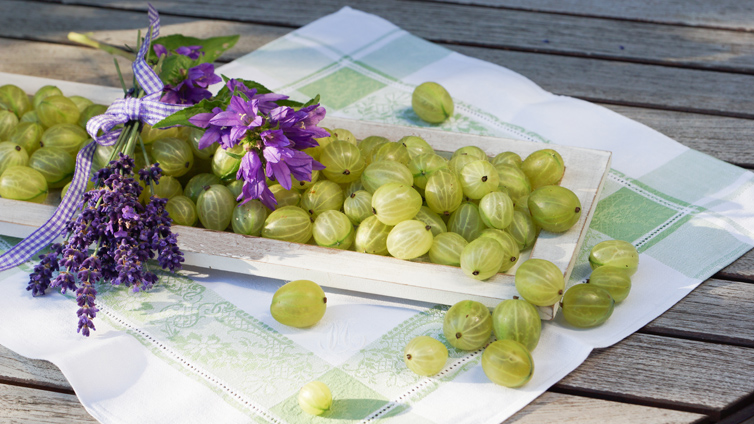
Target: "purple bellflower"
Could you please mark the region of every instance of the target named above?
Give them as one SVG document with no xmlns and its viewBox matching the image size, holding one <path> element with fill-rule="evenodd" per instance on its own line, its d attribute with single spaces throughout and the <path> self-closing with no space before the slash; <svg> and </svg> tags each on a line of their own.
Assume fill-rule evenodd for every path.
<svg viewBox="0 0 754 424">
<path fill-rule="evenodd" d="M 174 80 L 166 84 L 163 90 L 162 102 L 176 104 L 195 104 L 205 99 L 211 98 L 212 94 L 207 88 L 211 85 L 222 81 L 222 79 L 214 73 L 214 65 L 207 63 L 202 63 L 187 69 L 180 69 L 181 81 Z M 196 60 L 204 54 L 202 46 L 183 46 L 176 49 L 175 53 L 179 55 L 185 56 L 192 60 Z M 158 44 L 153 44 L 153 49 L 158 58 L 170 56 L 170 53 L 165 46 Z"/>
<path fill-rule="evenodd" d="M 167 84 L 164 89 L 164 94 L 160 101 L 167 103 L 180 104 L 195 104 L 205 99 L 212 97 L 212 93 L 207 88 L 211 85 L 222 81 L 222 79 L 214 73 L 214 66 L 208 63 L 204 63 L 191 68 L 186 73 L 186 78 L 175 86 Z"/>
<path fill-rule="evenodd" d="M 203 46 L 180 46 L 175 51 L 176 54 L 185 56 L 193 60 L 197 59 L 205 53 L 201 51 L 203 48 Z M 170 54 L 167 49 L 164 45 L 158 44 L 153 44 L 152 47 L 157 57 L 166 56 Z"/>
<path fill-rule="evenodd" d="M 226 111 L 221 111 L 209 120 L 209 124 L 216 127 L 226 127 L 231 129 L 228 135 L 219 140 L 221 146 L 225 149 L 229 149 L 237 145 L 246 136 L 248 132 L 260 127 L 264 122 L 264 118 L 258 115 L 259 110 L 257 98 L 246 101 L 239 96 L 233 96 Z"/>
<path fill-rule="evenodd" d="M 202 52 L 203 46 L 181 46 L 175 50 L 177 54 L 185 56 L 193 60 L 197 59 L 201 56 L 205 54 Z"/>
<path fill-rule="evenodd" d="M 311 181 L 312 171 L 324 169 L 323 165 L 301 150 L 318 146 L 316 139 L 331 135 L 317 125 L 325 116 L 325 109 L 316 104 L 297 110 L 291 107 L 277 105 L 277 101 L 287 99 L 287 96 L 272 93 L 258 94 L 256 89 L 249 89 L 240 81 L 230 80 L 226 84 L 232 95 L 226 110 L 215 108 L 210 113 L 200 113 L 188 119 L 191 124 L 207 129 L 197 145 L 201 149 L 217 141 L 224 150 L 242 144 L 245 150 L 236 178 L 244 181 L 238 200 L 244 202 L 257 198 L 270 209 L 274 209 L 277 203 L 267 185 L 266 178 L 278 181 L 284 189 L 291 190 L 292 177 L 300 181 Z"/>
</svg>

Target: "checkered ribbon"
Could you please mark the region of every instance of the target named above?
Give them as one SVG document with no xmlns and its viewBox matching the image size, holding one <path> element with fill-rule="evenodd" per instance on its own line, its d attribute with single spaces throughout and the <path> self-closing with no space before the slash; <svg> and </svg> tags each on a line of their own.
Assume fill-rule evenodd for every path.
<svg viewBox="0 0 754 424">
<path fill-rule="evenodd" d="M 104 115 L 95 116 L 87 123 L 87 130 L 94 140 L 78 152 L 74 176 L 68 191 L 51 218 L 34 232 L 0 257 L 0 272 L 22 264 L 59 236 L 77 209 L 80 197 L 84 190 L 89 176 L 93 155 L 97 145 L 109 146 L 114 144 L 121 133 L 120 129 L 112 131 L 115 126 L 134 120 L 138 120 L 153 125 L 169 115 L 182 109 L 187 106 L 161 103 L 159 100 L 164 86 L 161 80 L 146 62 L 145 58 L 151 43 L 152 36 L 159 35 L 159 16 L 150 3 L 149 10 L 150 28 L 132 66 L 135 75 L 139 84 L 147 95 L 141 98 L 129 97 L 117 100 L 108 108 Z M 98 137 L 99 131 L 103 131 L 103 135 Z"/>
</svg>

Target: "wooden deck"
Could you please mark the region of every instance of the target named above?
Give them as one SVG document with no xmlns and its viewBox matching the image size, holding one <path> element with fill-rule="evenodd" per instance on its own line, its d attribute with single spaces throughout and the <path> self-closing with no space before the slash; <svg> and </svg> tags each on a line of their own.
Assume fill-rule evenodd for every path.
<svg viewBox="0 0 754 424">
<path fill-rule="evenodd" d="M 754 169 L 754 9 L 750 2 L 734 0 L 679 0 L 653 1 L 587 0 L 564 2 L 553 0 L 499 0 L 343 1 L 335 0 L 255 2 L 241 1 L 151 0 L 161 13 L 163 25 L 198 37 L 241 34 L 241 41 L 222 60 L 231 60 L 345 5 L 379 15 L 415 34 L 459 52 L 514 69 L 550 91 L 595 102 L 649 126 L 690 147 L 739 166 Z M 750 252 L 705 282 L 677 305 L 638 332 L 610 348 L 595 350 L 584 364 L 508 421 L 517 422 L 754 423 L 754 252 Z M 133 42 L 134 29 L 144 27 L 146 2 L 129 0 L 0 1 L 0 71 L 113 86 L 119 84 L 109 55 L 72 45 L 66 38 L 68 31 L 95 32 L 96 38 L 116 44 Z M 0 423 L 44 422 L 48 423 L 93 422 L 58 369 L 48 362 L 25 359 L 0 345 Z"/>
</svg>

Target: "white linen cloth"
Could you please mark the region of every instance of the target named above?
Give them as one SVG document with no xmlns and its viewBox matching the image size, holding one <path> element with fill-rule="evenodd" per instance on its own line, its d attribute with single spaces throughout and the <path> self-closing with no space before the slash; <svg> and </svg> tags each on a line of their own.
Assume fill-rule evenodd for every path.
<svg viewBox="0 0 754 424">
<path fill-rule="evenodd" d="M 754 174 L 684 147 L 656 131 L 594 104 L 548 93 L 524 77 L 502 67 L 461 55 L 420 39 L 375 16 L 345 7 L 219 69 L 221 74 L 255 80 L 300 100 L 319 94 L 330 115 L 408 125 L 425 125 L 410 110 L 412 88 L 425 81 L 436 81 L 448 89 L 456 103 L 456 114 L 438 128 L 613 151 L 613 167 L 569 285 L 588 277 L 587 254 L 601 240 L 622 239 L 633 243 L 642 255 L 631 293 L 602 327 L 586 330 L 571 329 L 559 319 L 544 323 L 542 338 L 534 352 L 535 372 L 531 381 L 519 390 L 494 385 L 485 377 L 480 364 L 481 353 L 451 350 L 447 366 L 437 377 L 417 377 L 402 364 L 403 346 L 417 334 L 442 338 L 442 316 L 447 307 L 328 290 L 328 312 L 319 324 L 303 331 L 278 324 L 269 314 L 270 297 L 284 281 L 192 268 L 178 275 L 163 274 L 159 284 L 149 293 L 131 294 L 127 289 L 100 287 L 97 329 L 88 340 L 75 333 L 75 301 L 55 293 L 33 300 L 25 290 L 29 265 L 1 273 L 0 343 L 24 356 L 47 359 L 61 368 L 90 414 L 107 423 L 178 422 L 312 422 L 338 419 L 344 421 L 495 423 L 505 420 L 581 364 L 593 348 L 611 346 L 660 315 L 707 278 L 754 246 Z M 295 402 L 299 387 L 314 379 L 328 383 L 336 400 L 329 415 L 315 419 L 302 413 Z M 17 239 L 0 238 L 2 251 Z"/>
</svg>

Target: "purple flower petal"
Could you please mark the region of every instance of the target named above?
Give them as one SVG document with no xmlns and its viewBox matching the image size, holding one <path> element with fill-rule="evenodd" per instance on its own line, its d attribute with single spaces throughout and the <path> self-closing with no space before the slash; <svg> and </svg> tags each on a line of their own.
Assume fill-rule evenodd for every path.
<svg viewBox="0 0 754 424">
<path fill-rule="evenodd" d="M 222 127 L 215 127 L 213 126 L 206 130 L 200 139 L 197 146 L 200 150 L 208 147 L 214 143 L 219 142 L 221 137 L 223 133 Z"/>
<path fill-rule="evenodd" d="M 238 113 L 229 110 L 224 112 L 219 113 L 213 117 L 210 121 L 210 125 L 221 126 L 237 126 L 242 125 L 241 121 Z"/>
<path fill-rule="evenodd" d="M 279 147 L 277 148 L 288 146 L 291 144 L 290 140 L 287 138 L 282 130 L 265 130 L 260 135 L 265 145 L 269 147 Z"/>
<path fill-rule="evenodd" d="M 203 46 L 181 46 L 174 51 L 178 54 L 189 57 L 189 58 L 194 60 L 198 59 L 202 55 L 204 55 L 204 52 L 201 52 Z"/>
<path fill-rule="evenodd" d="M 210 120 L 215 117 L 218 113 L 213 113 L 200 113 L 193 116 L 188 119 L 191 124 L 198 126 L 196 127 L 207 128 L 210 124 Z"/>
<path fill-rule="evenodd" d="M 248 128 L 247 127 L 239 126 L 233 126 L 230 130 L 230 139 L 235 140 L 241 140 L 246 134 L 248 130 Z"/>
<path fill-rule="evenodd" d="M 291 177 L 291 172 L 288 166 L 284 160 L 279 162 L 267 162 L 266 167 L 266 175 L 271 178 L 273 177 L 279 182 L 281 186 L 287 190 L 291 189 L 292 182 Z"/>
<path fill-rule="evenodd" d="M 168 51 L 167 50 L 163 45 L 159 44 L 153 44 L 153 49 L 158 58 L 162 56 L 166 56 L 168 55 Z"/>
</svg>

